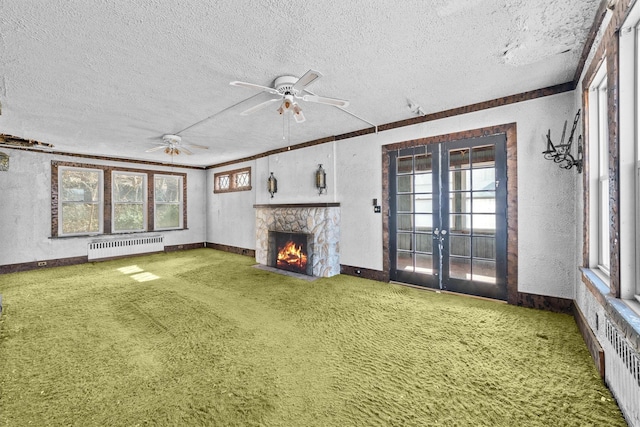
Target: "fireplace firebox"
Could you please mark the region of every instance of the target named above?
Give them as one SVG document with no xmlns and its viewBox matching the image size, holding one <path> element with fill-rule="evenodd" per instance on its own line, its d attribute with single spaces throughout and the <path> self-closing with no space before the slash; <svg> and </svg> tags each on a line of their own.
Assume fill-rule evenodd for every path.
<svg viewBox="0 0 640 427">
<path fill-rule="evenodd" d="M 293 272 L 313 276 L 313 271 L 312 256 L 313 234 L 269 231 L 269 243 L 268 258 L 269 266 Z"/>
</svg>

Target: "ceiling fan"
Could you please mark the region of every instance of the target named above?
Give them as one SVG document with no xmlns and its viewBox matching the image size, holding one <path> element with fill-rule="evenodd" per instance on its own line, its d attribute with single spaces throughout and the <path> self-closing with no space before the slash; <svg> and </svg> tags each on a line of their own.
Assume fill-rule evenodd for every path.
<svg viewBox="0 0 640 427">
<path fill-rule="evenodd" d="M 349 102 L 345 100 L 318 96 L 314 94 L 307 89 L 310 85 L 322 76 L 320 72 L 313 70 L 309 70 L 304 75 L 299 78 L 287 75 L 276 78 L 274 82 L 274 87 L 270 87 L 239 81 L 234 81 L 230 82 L 231 85 L 243 87 L 266 92 L 275 96 L 270 99 L 254 106 L 242 112 L 241 115 L 248 115 L 264 108 L 276 102 L 282 101 L 277 111 L 282 115 L 287 112 L 291 112 L 296 122 L 300 123 L 306 120 L 299 105 L 297 104 L 296 99 L 300 99 L 304 101 L 325 104 L 343 108 L 348 106 Z"/>
<path fill-rule="evenodd" d="M 183 143 L 182 138 L 178 135 L 171 134 L 167 134 L 162 136 L 162 142 L 157 142 L 158 146 L 144 151 L 149 153 L 161 150 L 164 150 L 165 153 L 172 156 L 181 154 L 183 152 L 189 155 L 194 154 L 187 147 L 202 149 L 208 149 L 208 147 L 200 145 Z"/>
</svg>

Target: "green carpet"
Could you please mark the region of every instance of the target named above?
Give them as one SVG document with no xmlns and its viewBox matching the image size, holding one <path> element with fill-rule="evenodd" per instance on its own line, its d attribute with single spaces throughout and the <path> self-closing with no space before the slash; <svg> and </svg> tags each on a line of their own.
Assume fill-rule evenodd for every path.
<svg viewBox="0 0 640 427">
<path fill-rule="evenodd" d="M 138 425 L 223 426 L 626 426 L 617 406 L 598 375 L 572 317 L 459 296 L 442 294 L 344 276 L 310 282 L 254 268 L 251 258 L 205 249 L 201 249 L 0 276 L 4 310 L 0 323 L 0 426 L 134 426 Z"/>
</svg>

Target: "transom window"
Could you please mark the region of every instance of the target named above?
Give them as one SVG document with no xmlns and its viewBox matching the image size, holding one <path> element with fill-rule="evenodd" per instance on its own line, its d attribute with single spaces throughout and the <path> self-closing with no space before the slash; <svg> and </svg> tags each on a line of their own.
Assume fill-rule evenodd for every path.
<svg viewBox="0 0 640 427">
<path fill-rule="evenodd" d="M 218 193 L 242 191 L 247 191 L 252 189 L 251 184 L 251 167 L 217 173 L 214 176 L 214 193 Z"/>
</svg>

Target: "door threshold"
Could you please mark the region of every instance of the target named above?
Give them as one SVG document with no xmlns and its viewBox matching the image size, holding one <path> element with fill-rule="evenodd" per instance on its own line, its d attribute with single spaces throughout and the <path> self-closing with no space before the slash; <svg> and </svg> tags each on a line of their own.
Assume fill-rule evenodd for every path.
<svg viewBox="0 0 640 427">
<path fill-rule="evenodd" d="M 432 288 L 406 283 L 394 281 L 391 281 L 388 283 L 396 285 L 404 286 L 420 290 L 429 291 L 435 293 L 439 293 L 472 298 L 487 301 L 495 302 L 499 303 L 508 304 L 505 300 L 496 299 L 480 296 L 450 291 Z"/>
</svg>

